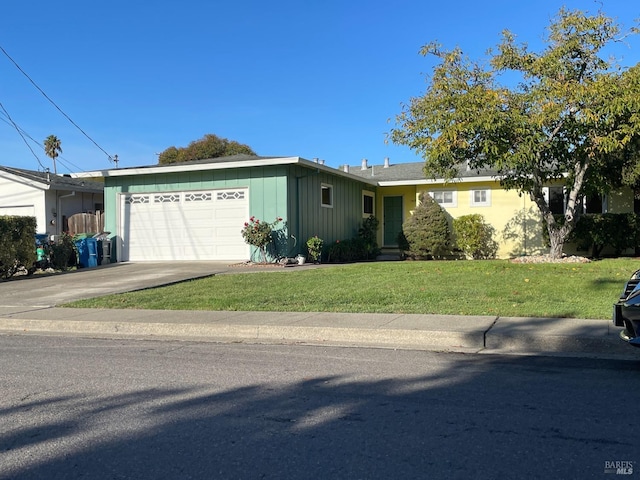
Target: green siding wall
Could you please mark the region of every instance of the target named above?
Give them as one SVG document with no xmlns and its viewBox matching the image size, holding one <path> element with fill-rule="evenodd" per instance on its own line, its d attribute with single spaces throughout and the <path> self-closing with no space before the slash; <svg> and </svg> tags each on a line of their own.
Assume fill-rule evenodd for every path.
<svg viewBox="0 0 640 480">
<path fill-rule="evenodd" d="M 289 177 L 289 208 L 291 224 L 290 232 L 298 238 L 298 250 L 302 252 L 306 250 L 306 241 L 309 237 L 317 235 L 324 240 L 325 244 L 354 237 L 362 223 L 362 190 L 375 191 L 375 187 L 321 170 L 315 170 L 297 166 L 291 168 L 291 173 Z M 321 184 L 331 185 L 333 189 L 333 209 L 321 206 Z"/>
<path fill-rule="evenodd" d="M 118 193 L 138 193 L 160 191 L 173 191 L 249 187 L 250 216 L 272 223 L 278 216 L 284 218 L 277 254 L 290 256 L 306 251 L 306 240 L 316 234 L 328 242 L 355 237 L 362 222 L 362 190 L 377 191 L 373 186 L 321 170 L 294 165 L 244 168 L 110 177 L 105 177 L 105 229 L 115 235 L 117 229 Z M 333 186 L 333 208 L 321 207 L 321 187 L 323 183 Z"/>
<path fill-rule="evenodd" d="M 287 167 L 258 167 L 243 169 L 215 170 L 188 172 L 110 177 L 105 177 L 105 229 L 115 234 L 117 230 L 117 211 L 119 207 L 117 193 L 136 193 L 160 191 L 173 191 L 249 187 L 250 215 L 270 222 L 279 216 L 286 220 L 287 216 L 287 182 L 286 177 Z"/>
</svg>

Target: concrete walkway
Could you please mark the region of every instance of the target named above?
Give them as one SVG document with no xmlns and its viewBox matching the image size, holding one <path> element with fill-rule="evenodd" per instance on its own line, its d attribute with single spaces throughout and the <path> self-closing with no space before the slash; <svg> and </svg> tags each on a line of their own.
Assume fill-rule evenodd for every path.
<svg viewBox="0 0 640 480">
<path fill-rule="evenodd" d="M 214 263 L 200 262 L 196 264 L 124 264 L 57 276 L 53 279 L 35 278 L 0 283 L 0 334 L 69 334 L 104 338 L 177 339 L 196 341 L 299 344 L 372 347 L 474 353 L 536 355 L 582 356 L 601 358 L 640 359 L 640 350 L 627 345 L 618 337 L 620 329 L 607 320 L 548 318 L 511 318 L 487 316 L 462 316 L 395 314 L 363 314 L 291 312 L 181 311 L 82 309 L 60 308 L 55 305 L 73 300 L 166 284 L 193 278 L 230 272 L 228 266 Z"/>
</svg>

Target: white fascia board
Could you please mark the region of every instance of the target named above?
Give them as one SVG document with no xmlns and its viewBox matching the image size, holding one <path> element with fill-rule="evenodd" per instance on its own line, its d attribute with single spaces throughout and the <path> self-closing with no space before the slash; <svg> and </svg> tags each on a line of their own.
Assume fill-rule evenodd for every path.
<svg viewBox="0 0 640 480">
<path fill-rule="evenodd" d="M 125 176 L 147 174 L 185 172 L 191 171 L 214 170 L 219 170 L 235 168 L 243 168 L 261 166 L 271 166 L 297 164 L 310 168 L 316 169 L 362 182 L 373 185 L 378 184 L 375 178 L 369 179 L 347 173 L 340 169 L 337 169 L 296 156 L 297 157 L 287 157 L 234 161 L 236 162 L 229 162 L 190 164 L 186 165 L 182 164 L 161 165 L 155 166 L 134 168 L 102 170 L 74 173 L 70 174 L 74 178 L 88 178 Z"/>
<path fill-rule="evenodd" d="M 50 190 L 50 185 L 44 182 L 36 180 L 29 179 L 25 177 L 7 172 L 3 171 L 0 171 L 0 176 L 1 176 L 11 181 L 27 186 L 41 190 Z"/>
<path fill-rule="evenodd" d="M 188 164 L 187 165 L 178 163 L 174 164 L 152 166 L 102 170 L 74 173 L 70 175 L 75 178 L 85 178 L 125 176 L 146 174 L 169 173 L 209 170 L 214 170 L 260 166 L 265 166 L 265 159 L 258 159 L 256 160 L 246 160 L 231 162 Z M 301 159 L 298 157 L 283 157 L 277 158 L 269 159 L 268 165 L 282 165 L 296 163 Z"/>
<path fill-rule="evenodd" d="M 377 184 L 382 187 L 393 186 L 427 185 L 457 183 L 472 183 L 493 181 L 497 182 L 501 180 L 499 178 L 490 176 L 483 176 L 481 177 L 472 177 L 458 178 L 446 181 L 443 179 L 427 179 L 409 180 L 387 181 L 381 181 Z"/>
</svg>

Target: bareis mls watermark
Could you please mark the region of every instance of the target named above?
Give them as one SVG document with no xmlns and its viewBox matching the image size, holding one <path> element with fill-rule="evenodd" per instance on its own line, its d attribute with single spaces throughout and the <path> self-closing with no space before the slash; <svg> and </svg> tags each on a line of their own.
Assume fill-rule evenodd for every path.
<svg viewBox="0 0 640 480">
<path fill-rule="evenodd" d="M 605 461 L 604 470 L 604 474 L 633 475 L 633 467 L 635 462 L 629 461 Z"/>
</svg>

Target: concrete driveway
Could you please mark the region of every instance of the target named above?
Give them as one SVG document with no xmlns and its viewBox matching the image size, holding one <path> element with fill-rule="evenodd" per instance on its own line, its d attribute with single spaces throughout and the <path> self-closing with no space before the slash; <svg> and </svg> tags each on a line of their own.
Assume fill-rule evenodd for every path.
<svg viewBox="0 0 640 480">
<path fill-rule="evenodd" d="M 120 263 L 56 274 L 39 274 L 29 277 L 16 277 L 10 280 L 0 282 L 0 307 L 49 307 L 72 301 L 141 289 L 224 273 L 230 271 L 244 271 L 247 267 L 231 267 L 229 263 L 200 261 L 202 262 Z"/>
</svg>

